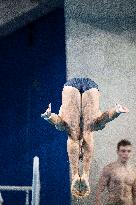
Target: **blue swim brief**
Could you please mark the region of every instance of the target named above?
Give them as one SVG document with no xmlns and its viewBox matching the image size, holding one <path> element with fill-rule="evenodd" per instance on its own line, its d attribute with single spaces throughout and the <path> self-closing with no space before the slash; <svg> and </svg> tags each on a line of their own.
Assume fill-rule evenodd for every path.
<svg viewBox="0 0 136 205">
<path fill-rule="evenodd" d="M 94 88 L 98 89 L 98 86 L 95 82 L 88 78 L 73 78 L 69 80 L 63 85 L 66 86 L 70 86 L 74 87 L 78 89 L 80 93 L 83 93 L 88 90 Z"/>
</svg>

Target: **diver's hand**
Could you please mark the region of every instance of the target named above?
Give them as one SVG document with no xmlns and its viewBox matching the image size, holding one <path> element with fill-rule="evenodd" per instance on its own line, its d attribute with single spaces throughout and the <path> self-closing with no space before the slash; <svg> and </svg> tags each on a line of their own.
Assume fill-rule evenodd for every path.
<svg viewBox="0 0 136 205">
<path fill-rule="evenodd" d="M 48 107 L 48 108 L 45 113 L 41 114 L 41 117 L 45 119 L 48 119 L 51 115 L 51 102 Z"/>
<path fill-rule="evenodd" d="M 119 104 L 116 104 L 115 108 L 117 113 L 128 113 L 129 111 L 129 109 L 128 108 L 123 106 Z"/>
</svg>

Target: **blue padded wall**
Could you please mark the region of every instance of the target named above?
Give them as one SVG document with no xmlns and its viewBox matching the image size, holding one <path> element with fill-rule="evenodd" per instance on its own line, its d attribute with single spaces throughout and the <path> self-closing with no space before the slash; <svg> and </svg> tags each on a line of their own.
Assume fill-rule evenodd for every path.
<svg viewBox="0 0 136 205">
<path fill-rule="evenodd" d="M 41 205 L 70 205 L 69 176 L 69 167 L 66 146 L 67 137 L 65 133 L 57 131 L 54 127 L 41 118 L 40 114 L 44 112 L 51 101 L 52 105 L 52 111 L 57 113 L 61 104 L 61 92 L 66 79 L 65 46 L 64 9 L 58 9 L 52 12 L 29 25 L 15 32 L 11 35 L 4 38 L 0 39 L 0 111 L 1 115 L 0 122 L 0 185 L 32 185 L 32 161 L 34 156 L 39 156 L 40 161 L 41 187 Z M 25 202 L 25 193 L 12 192 L 10 193 L 2 192 L 3 197 L 6 205 L 23 205 Z"/>
</svg>

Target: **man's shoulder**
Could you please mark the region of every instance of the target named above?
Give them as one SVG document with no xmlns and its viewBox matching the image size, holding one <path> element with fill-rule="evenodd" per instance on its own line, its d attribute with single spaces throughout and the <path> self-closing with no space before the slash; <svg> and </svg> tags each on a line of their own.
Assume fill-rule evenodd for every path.
<svg viewBox="0 0 136 205">
<path fill-rule="evenodd" d="M 116 166 L 116 162 L 114 161 L 115 162 L 111 162 L 104 167 L 105 168 L 114 168 L 112 167 Z"/>
<path fill-rule="evenodd" d="M 105 166 L 104 165 L 103 172 L 108 172 L 109 174 L 112 170 L 113 172 L 113 170 L 116 166 L 116 162 L 112 162 L 110 163 Z"/>
</svg>

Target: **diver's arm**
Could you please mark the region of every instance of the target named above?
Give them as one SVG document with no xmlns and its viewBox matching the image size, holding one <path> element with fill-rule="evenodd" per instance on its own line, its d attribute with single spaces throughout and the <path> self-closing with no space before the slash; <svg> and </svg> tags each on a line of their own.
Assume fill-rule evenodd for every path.
<svg viewBox="0 0 136 205">
<path fill-rule="evenodd" d="M 102 113 L 101 114 L 98 118 L 94 121 L 93 126 L 94 131 L 101 130 L 104 128 L 107 123 L 113 120 L 119 116 L 120 114 L 124 113 L 128 113 L 129 111 L 127 107 L 124 107 L 118 104 L 115 104 L 117 105 L 113 108 L 109 109 L 109 110 Z"/>
<path fill-rule="evenodd" d="M 65 124 L 63 120 L 62 120 L 60 116 L 54 113 L 51 113 L 51 103 L 50 103 L 48 108 L 45 113 L 41 114 L 41 117 L 48 121 L 50 123 L 54 125 L 55 125 L 56 129 L 60 130 L 61 131 L 65 130 Z"/>
</svg>

